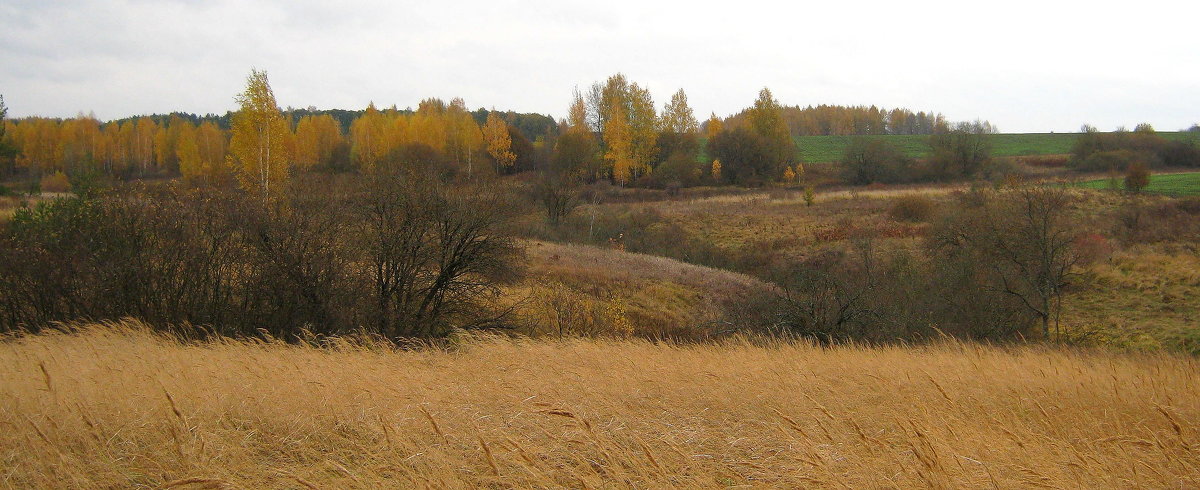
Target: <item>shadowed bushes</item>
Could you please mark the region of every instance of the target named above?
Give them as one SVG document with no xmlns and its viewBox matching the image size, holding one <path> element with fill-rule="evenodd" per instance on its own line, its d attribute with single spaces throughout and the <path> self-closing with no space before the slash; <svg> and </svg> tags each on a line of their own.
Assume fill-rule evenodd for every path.
<svg viewBox="0 0 1200 490">
<path fill-rule="evenodd" d="M 521 269 L 519 251 L 503 225 L 508 219 L 502 199 L 465 189 L 452 189 L 435 176 L 414 172 L 377 175 L 368 183 L 322 178 L 299 182 L 282 199 L 265 204 L 235 190 L 175 186 L 143 186 L 62 198 L 19 210 L 0 236 L 0 329 L 39 329 L 58 321 L 101 320 L 136 317 L 160 328 L 198 326 L 225 335 L 256 335 L 261 332 L 294 341 L 302 330 L 325 335 L 361 330 L 391 338 L 446 335 L 453 327 L 498 326 L 486 302 L 498 294 L 497 286 L 517 277 Z"/>
</svg>

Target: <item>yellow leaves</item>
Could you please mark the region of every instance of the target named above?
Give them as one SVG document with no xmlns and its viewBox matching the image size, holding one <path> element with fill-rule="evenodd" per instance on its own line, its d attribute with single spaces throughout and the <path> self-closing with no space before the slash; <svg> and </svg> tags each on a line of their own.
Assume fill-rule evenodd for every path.
<svg viewBox="0 0 1200 490">
<path fill-rule="evenodd" d="M 667 132 L 679 134 L 692 134 L 697 132 L 699 125 L 695 118 L 692 110 L 688 104 L 686 95 L 683 89 L 679 89 L 672 97 L 671 101 L 665 107 L 662 116 L 662 129 Z"/>
<path fill-rule="evenodd" d="M 628 316 L 624 302 L 621 298 L 614 298 L 607 306 L 605 310 L 605 316 L 614 333 L 622 337 L 628 338 L 633 334 L 634 330 L 633 325 Z"/>
<path fill-rule="evenodd" d="M 573 98 L 568 113 L 568 121 L 569 131 L 589 132 L 587 120 L 587 107 L 581 92 L 576 88 L 573 93 Z"/>
<path fill-rule="evenodd" d="M 204 174 L 204 167 L 200 152 L 200 148 L 196 140 L 196 131 L 189 123 L 177 130 L 177 139 L 175 149 L 181 175 L 186 179 L 193 180 Z"/>
<path fill-rule="evenodd" d="M 175 150 L 178 161 L 180 173 L 185 180 L 194 183 L 206 183 L 215 184 L 227 181 L 231 177 L 230 170 L 225 164 L 226 152 L 226 135 L 214 122 L 203 122 L 199 127 L 194 127 L 190 123 L 180 127 Z"/>
<path fill-rule="evenodd" d="M 351 149 L 351 155 L 352 161 L 365 171 L 370 172 L 374 171 L 380 161 L 394 146 L 393 139 L 394 131 L 389 131 L 389 125 L 385 116 L 376 109 L 373 103 L 370 103 L 363 115 L 351 123 L 350 134 L 352 144 Z"/>
<path fill-rule="evenodd" d="M 138 167 L 141 171 L 146 172 L 152 169 L 154 161 L 154 141 L 159 129 L 158 125 L 150 117 L 144 116 L 132 123 L 130 139 L 130 152 L 134 165 Z"/>
<path fill-rule="evenodd" d="M 363 115 L 353 121 L 350 130 L 351 156 L 352 162 L 365 171 L 374 171 L 388 155 L 400 148 L 414 144 L 426 146 L 456 162 L 465 164 L 470 172 L 473 158 L 484 143 L 484 136 L 462 99 L 455 98 L 448 106 L 438 99 L 424 99 L 416 113 L 403 114 L 394 108 L 383 111 L 377 110 L 372 102 Z"/>
<path fill-rule="evenodd" d="M 610 116 L 606 122 L 604 135 L 607 145 L 605 156 L 612 168 L 613 180 L 619 184 L 626 184 L 630 182 L 634 170 L 637 165 L 634 156 L 632 133 L 623 109 L 619 104 L 614 104 L 609 112 Z"/>
<path fill-rule="evenodd" d="M 235 97 L 241 108 L 232 118 L 232 135 L 228 160 L 241 186 L 249 192 L 260 193 L 265 201 L 281 191 L 288 176 L 291 157 L 289 141 L 291 134 L 287 123 L 279 109 L 268 81 L 266 72 L 251 70 L 245 91 Z"/>
<path fill-rule="evenodd" d="M 711 171 L 711 175 L 714 181 L 719 182 L 722 180 L 722 166 L 718 158 L 712 162 Z"/>
<path fill-rule="evenodd" d="M 446 150 L 451 158 L 458 163 L 466 163 L 469 175 L 472 170 L 473 156 L 483 143 L 483 134 L 471 114 L 467 111 L 465 103 L 461 98 L 454 98 L 444 113 L 443 118 L 446 129 Z"/>
<path fill-rule="evenodd" d="M 327 165 L 332 162 L 334 153 L 337 147 L 343 143 L 340 124 L 331 116 L 327 114 L 312 116 L 304 116 L 297 124 L 295 137 L 296 145 L 295 164 L 301 168 L 308 169 L 318 165 Z"/>
<path fill-rule="evenodd" d="M 489 113 L 485 124 L 482 130 L 488 153 L 493 157 L 501 168 L 510 168 L 514 165 L 516 157 L 511 150 L 511 139 L 508 132 L 507 123 L 498 117 L 494 111 Z"/>
<path fill-rule="evenodd" d="M 783 174 L 783 181 L 786 183 L 794 183 L 798 175 L 793 170 L 791 166 L 787 166 Z"/>
<path fill-rule="evenodd" d="M 782 110 L 778 102 L 774 98 L 769 89 L 763 88 L 753 106 L 748 113 L 750 125 L 754 132 L 765 139 L 772 153 L 771 157 L 778 161 L 786 161 L 792 158 L 794 150 L 792 141 L 787 124 L 782 115 Z"/>
<path fill-rule="evenodd" d="M 605 149 L 604 156 L 615 183 L 624 184 L 650 171 L 650 164 L 657 151 L 656 145 L 660 123 L 656 115 L 653 100 L 648 90 L 635 83 L 630 85 L 621 73 L 609 78 L 602 90 L 600 114 L 603 125 L 601 129 Z M 576 105 L 583 100 L 576 94 Z"/>
<path fill-rule="evenodd" d="M 711 140 L 719 133 L 724 130 L 724 125 L 721 119 L 712 113 L 709 120 L 707 121 L 705 135 L 707 139 Z"/>
</svg>

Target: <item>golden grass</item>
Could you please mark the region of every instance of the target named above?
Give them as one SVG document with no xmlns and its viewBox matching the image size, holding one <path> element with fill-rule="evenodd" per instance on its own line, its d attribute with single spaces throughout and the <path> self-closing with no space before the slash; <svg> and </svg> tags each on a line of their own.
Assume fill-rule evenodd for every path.
<svg viewBox="0 0 1200 490">
<path fill-rule="evenodd" d="M 813 486 L 883 487 L 1096 488 L 1152 487 L 1193 488 L 1200 484 L 1200 376 L 1196 359 L 1165 354 L 1135 355 L 1029 347 L 1008 349 L 951 343 L 919 348 L 815 347 L 801 344 L 733 342 L 717 345 L 673 346 L 637 341 L 559 341 L 469 340 L 453 351 L 396 351 L 377 346 L 344 344 L 330 349 L 227 341 L 184 346 L 128 325 L 14 339 L 0 345 L 0 481 L 5 487 L 346 488 L 405 487 L 639 488 L 744 486 L 789 488 Z"/>
<path fill-rule="evenodd" d="M 1177 348 L 1200 353 L 1200 299 L 1200 257 L 1195 251 L 1180 247 L 1144 245 L 1117 252 L 1110 260 L 1090 265 L 1085 272 L 1087 287 L 1072 293 L 1064 303 L 1063 323 L 1077 334 L 1093 334 L 1096 342 L 1138 349 Z"/>
<path fill-rule="evenodd" d="M 507 291 L 511 302 L 527 298 L 518 312 L 535 327 L 534 334 L 555 334 L 561 321 L 568 321 L 571 333 L 618 333 L 614 324 L 626 324 L 631 331 L 623 333 L 651 337 L 668 335 L 703 336 L 713 328 L 705 327 L 722 318 L 727 308 L 758 292 L 770 290 L 771 286 L 747 275 L 690 264 L 663 257 L 626 252 L 610 248 L 536 241 L 525 243 L 530 265 L 529 278 Z"/>
</svg>

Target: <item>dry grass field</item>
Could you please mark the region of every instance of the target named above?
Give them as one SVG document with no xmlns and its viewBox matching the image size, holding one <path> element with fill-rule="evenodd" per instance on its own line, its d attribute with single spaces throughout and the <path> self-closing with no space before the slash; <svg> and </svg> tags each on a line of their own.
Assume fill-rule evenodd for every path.
<svg viewBox="0 0 1200 490">
<path fill-rule="evenodd" d="M 1108 260 L 1090 265 L 1084 272 L 1090 287 L 1073 293 L 1064 304 L 1063 323 L 1078 335 L 1091 335 L 1094 343 L 1136 349 L 1174 348 L 1200 355 L 1200 282 L 1200 254 L 1182 247 L 1160 246 L 1140 246 L 1117 252 Z"/>
<path fill-rule="evenodd" d="M 332 342 L 323 348 L 229 341 L 182 345 L 128 324 L 5 340 L 0 348 L 0 486 L 11 488 L 388 488 L 547 488 L 778 487 L 1196 488 L 1200 483 L 1200 369 L 1196 358 L 1167 354 L 1120 354 L 1033 346 L 1004 348 L 952 343 L 918 347 L 817 347 L 798 343 L 737 341 L 681 347 L 640 341 L 463 339 L 452 349 L 395 350 L 370 343 Z"/>
<path fill-rule="evenodd" d="M 613 333 L 653 338 L 680 334 L 689 338 L 706 337 L 713 329 L 709 325 L 722 318 L 729 308 L 755 293 L 770 290 L 771 286 L 753 277 L 724 270 L 689 264 L 663 257 L 625 252 L 611 248 L 537 241 L 528 241 L 526 247 L 530 274 L 523 282 L 507 290 L 509 302 L 521 302 L 518 314 L 535 330 L 527 333 L 537 335 L 577 334 L 590 335 Z"/>
</svg>

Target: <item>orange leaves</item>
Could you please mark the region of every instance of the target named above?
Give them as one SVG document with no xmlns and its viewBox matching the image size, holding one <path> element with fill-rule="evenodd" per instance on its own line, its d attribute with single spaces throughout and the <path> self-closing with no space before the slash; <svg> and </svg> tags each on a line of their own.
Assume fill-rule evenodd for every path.
<svg viewBox="0 0 1200 490">
<path fill-rule="evenodd" d="M 511 168 L 515 162 L 516 156 L 511 150 L 511 139 L 508 132 L 507 123 L 500 119 L 495 112 L 488 114 L 487 120 L 482 130 L 488 153 L 493 157 L 501 168 Z"/>
</svg>

